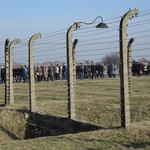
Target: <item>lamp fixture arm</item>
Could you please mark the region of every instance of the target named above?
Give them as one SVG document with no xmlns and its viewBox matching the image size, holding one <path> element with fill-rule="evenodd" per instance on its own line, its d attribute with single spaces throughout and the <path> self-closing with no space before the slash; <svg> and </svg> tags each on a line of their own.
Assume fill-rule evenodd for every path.
<svg viewBox="0 0 150 150">
<path fill-rule="evenodd" d="M 89 23 L 83 22 L 79 22 L 81 23 L 89 25 L 94 23 L 98 18 L 101 18 L 103 24 L 103 18 L 100 16 L 98 16 L 93 22 Z"/>
</svg>

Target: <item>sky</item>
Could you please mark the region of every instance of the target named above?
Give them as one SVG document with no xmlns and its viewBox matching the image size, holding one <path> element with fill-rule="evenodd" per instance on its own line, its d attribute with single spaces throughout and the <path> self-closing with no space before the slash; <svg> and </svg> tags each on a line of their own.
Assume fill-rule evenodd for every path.
<svg viewBox="0 0 150 150">
<path fill-rule="evenodd" d="M 149 0 L 113 0 L 74 0 L 76 1 L 70 0 L 12 0 L 8 1 L 0 0 L 0 20 L 1 24 L 0 33 L 0 41 L 2 41 L 8 37 L 12 39 L 17 37 L 24 38 L 31 36 L 35 33 L 39 32 L 44 33 L 48 33 L 54 30 L 57 30 L 65 28 L 69 28 L 74 22 L 79 21 L 85 21 L 90 22 L 98 16 L 102 16 L 104 20 L 110 18 L 121 16 L 130 9 L 134 9 L 135 7 L 142 11 L 143 10 L 149 9 L 150 4 Z"/>
<path fill-rule="evenodd" d="M 46 34 L 64 29 L 68 29 L 74 22 L 82 21 L 80 22 L 91 22 L 98 16 L 102 16 L 104 21 L 110 19 L 123 16 L 130 9 L 136 8 L 141 11 L 149 10 L 150 4 L 150 0 L 93 0 L 74 0 L 76 1 L 70 0 L 10 0 L 8 1 L 0 0 L 0 59 L 5 59 L 1 55 L 4 55 L 4 43 L 8 36 L 11 41 L 17 38 L 24 39 L 28 39 L 36 33 L 41 33 L 46 35 Z"/>
</svg>

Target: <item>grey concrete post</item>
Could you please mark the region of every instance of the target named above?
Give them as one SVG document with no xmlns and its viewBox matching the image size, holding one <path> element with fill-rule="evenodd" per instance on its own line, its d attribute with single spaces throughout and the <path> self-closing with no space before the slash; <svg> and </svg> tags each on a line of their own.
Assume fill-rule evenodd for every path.
<svg viewBox="0 0 150 150">
<path fill-rule="evenodd" d="M 134 38 L 131 38 L 128 43 L 128 47 L 127 45 L 128 49 L 128 55 L 127 59 L 128 63 L 128 70 L 129 74 L 128 72 L 129 86 L 129 94 L 131 94 L 132 90 L 132 69 L 131 71 L 132 67 L 132 62 L 131 58 L 132 60 L 131 55 L 131 46 L 134 41 Z"/>
<path fill-rule="evenodd" d="M 129 72 L 128 71 L 127 54 L 127 45 L 126 28 L 128 20 L 132 18 L 133 16 L 138 14 L 138 10 L 136 9 L 135 9 L 127 12 L 122 18 L 120 22 L 120 30 L 119 28 L 120 36 L 120 86 L 121 104 L 121 127 L 126 128 L 130 125 L 130 114 L 129 97 L 129 81 L 128 76 Z"/>
<path fill-rule="evenodd" d="M 67 86 L 68 94 L 67 98 L 68 104 L 68 118 L 69 120 L 74 119 L 75 119 L 75 109 L 74 94 L 74 84 L 73 69 L 74 71 L 73 62 L 73 55 L 71 54 L 73 54 L 72 50 L 73 52 L 72 35 L 73 31 L 80 27 L 81 25 L 80 21 L 79 23 L 75 23 L 68 29 L 66 37 L 67 43 L 67 69 L 68 67 L 67 73 L 68 71 L 67 80 Z"/>
<path fill-rule="evenodd" d="M 74 89 L 74 100 L 76 97 L 76 46 L 78 42 L 78 39 L 75 39 L 73 43 L 73 51 L 72 49 L 73 55 L 72 53 L 73 57 L 73 75 Z"/>
<path fill-rule="evenodd" d="M 9 48 L 10 40 L 7 38 L 5 42 L 5 105 L 8 105 L 9 103 Z"/>
<path fill-rule="evenodd" d="M 14 40 L 10 43 L 9 48 L 9 104 L 13 104 L 14 102 L 13 85 L 13 69 L 12 54 L 12 50 L 14 46 L 15 45 L 20 42 L 20 39 L 19 38 Z"/>
<path fill-rule="evenodd" d="M 34 67 L 33 52 L 33 44 L 34 40 L 38 38 L 39 37 L 41 37 L 41 33 L 38 33 L 34 35 L 30 38 L 28 47 L 29 49 L 29 53 L 28 51 L 29 55 L 29 108 L 31 112 L 34 112 L 36 109 L 35 94 L 35 86 L 34 71 Z"/>
</svg>

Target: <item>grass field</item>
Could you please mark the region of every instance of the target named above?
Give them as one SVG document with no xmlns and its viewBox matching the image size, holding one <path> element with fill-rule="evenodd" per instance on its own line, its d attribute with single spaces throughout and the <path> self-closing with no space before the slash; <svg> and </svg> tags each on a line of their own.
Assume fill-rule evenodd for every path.
<svg viewBox="0 0 150 150">
<path fill-rule="evenodd" d="M 130 96 L 131 124 L 128 129 L 117 128 L 120 127 L 120 83 L 119 78 L 110 78 L 91 80 L 93 79 L 81 80 L 77 80 L 76 96 L 76 100 L 75 104 L 76 108 L 76 116 L 77 120 L 83 120 L 101 126 L 105 127 L 105 129 L 101 130 L 78 133 L 79 134 L 70 134 L 58 136 L 46 137 L 24 140 L 26 128 L 26 123 L 25 112 L 28 111 L 29 106 L 28 89 L 28 83 L 14 83 L 14 96 L 15 104 L 11 106 L 3 107 L 4 101 L 4 84 L 0 84 L 0 145 L 0 150 L 50 150 L 55 150 L 59 149 L 66 150 L 80 149 L 93 150 L 110 149 L 114 150 L 119 149 L 125 150 L 126 149 L 150 150 L 150 76 L 146 77 L 132 77 L 132 92 Z M 53 82 L 44 82 L 36 83 L 36 101 L 37 111 L 55 115 L 67 116 L 67 92 L 66 81 L 55 81 Z"/>
</svg>

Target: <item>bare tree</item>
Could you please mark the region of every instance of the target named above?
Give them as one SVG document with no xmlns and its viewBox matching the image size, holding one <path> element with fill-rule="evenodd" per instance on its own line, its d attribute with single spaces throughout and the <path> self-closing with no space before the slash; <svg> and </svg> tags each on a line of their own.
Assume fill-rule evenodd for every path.
<svg viewBox="0 0 150 150">
<path fill-rule="evenodd" d="M 115 66 L 119 66 L 120 58 L 119 53 L 115 52 L 116 53 L 111 53 L 110 55 L 106 55 L 106 56 L 102 58 L 102 63 L 107 66 L 108 65 L 111 63 L 114 63 Z"/>
</svg>

